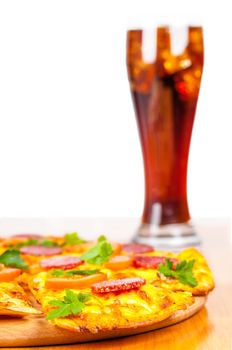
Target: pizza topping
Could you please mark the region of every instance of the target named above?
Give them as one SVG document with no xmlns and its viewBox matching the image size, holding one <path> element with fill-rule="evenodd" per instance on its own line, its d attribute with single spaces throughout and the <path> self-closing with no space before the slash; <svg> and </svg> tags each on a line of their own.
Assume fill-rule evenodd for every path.
<svg viewBox="0 0 232 350">
<path fill-rule="evenodd" d="M 15 245 L 14 246 L 15 249 L 19 249 L 23 247 L 39 245 L 41 246 L 48 247 L 58 246 L 58 244 L 57 243 L 50 240 L 44 240 L 40 241 L 35 239 L 31 239 L 26 240 Z"/>
<path fill-rule="evenodd" d="M 91 264 L 95 264 L 100 265 L 104 263 L 109 260 L 110 256 L 112 255 L 113 251 L 112 245 L 107 241 L 106 237 L 102 235 L 98 239 L 97 244 L 88 251 L 82 255 L 81 254 L 81 259 L 85 260 L 86 261 Z"/>
<path fill-rule="evenodd" d="M 160 273 L 167 277 L 172 277 L 177 279 L 182 283 L 194 287 L 198 284 L 196 279 L 193 275 L 193 266 L 196 260 L 192 260 L 188 261 L 184 260 L 177 264 L 175 270 L 173 270 L 173 262 L 169 259 L 165 259 L 165 263 L 159 265 L 158 270 Z"/>
<path fill-rule="evenodd" d="M 61 317 L 66 317 L 70 315 L 79 315 L 85 306 L 85 303 L 91 298 L 91 294 L 87 293 L 75 293 L 70 290 L 66 289 L 65 291 L 65 295 L 63 299 L 64 300 L 52 300 L 48 303 L 56 307 L 55 309 L 50 311 L 45 319 L 50 320 Z"/>
<path fill-rule="evenodd" d="M 123 255 L 118 255 L 110 258 L 109 261 L 105 263 L 105 267 L 110 269 L 113 270 L 118 270 L 125 269 L 129 268 L 132 264 L 132 260 L 133 261 L 131 257 Z"/>
<path fill-rule="evenodd" d="M 57 243 L 51 240 L 43 240 L 42 242 L 38 242 L 38 244 L 43 246 L 46 247 L 57 247 L 58 245 Z"/>
<path fill-rule="evenodd" d="M 166 257 L 162 256 L 135 256 L 133 263 L 135 267 L 149 268 L 153 268 L 155 269 L 161 264 L 165 263 Z M 175 269 L 176 265 L 178 262 L 178 260 L 174 258 L 170 258 L 169 260 L 173 263 L 172 268 L 173 269 Z"/>
<path fill-rule="evenodd" d="M 20 252 L 24 254 L 36 256 L 49 256 L 59 254 L 63 251 L 62 250 L 60 247 L 46 247 L 39 245 L 30 245 L 32 246 L 28 246 L 20 248 Z"/>
<path fill-rule="evenodd" d="M 0 282 L 7 282 L 11 281 L 15 278 L 19 276 L 21 274 L 21 270 L 17 268 L 2 268 L 4 269 L 0 270 Z"/>
<path fill-rule="evenodd" d="M 154 248 L 151 246 L 144 244 L 132 243 L 128 243 L 130 244 L 123 244 L 122 248 L 124 252 L 136 254 L 152 252 L 154 251 Z"/>
<path fill-rule="evenodd" d="M 85 242 L 86 241 L 82 239 L 77 235 L 79 234 L 75 232 L 73 233 L 69 233 L 65 234 L 64 239 L 65 243 L 63 244 L 71 246 L 73 245 L 77 245 Z"/>
<path fill-rule="evenodd" d="M 52 257 L 54 258 L 45 259 L 40 262 L 40 266 L 43 268 L 48 269 L 56 268 L 66 270 L 74 268 L 82 264 L 84 262 L 80 258 L 71 256 L 60 256 L 58 257 Z"/>
<path fill-rule="evenodd" d="M 18 250 L 10 249 L 8 250 L 7 250 L 1 255 L 0 256 L 0 263 L 1 263 L 8 267 L 9 265 L 9 267 L 24 268 L 22 269 L 28 268 L 28 266 L 24 260 L 20 257 L 20 254 Z"/>
<path fill-rule="evenodd" d="M 24 239 L 33 239 L 37 240 L 42 239 L 45 237 L 42 235 L 30 233 L 24 233 L 20 234 L 13 235 L 9 238 Z"/>
<path fill-rule="evenodd" d="M 90 270 L 70 270 L 66 271 L 61 269 L 56 269 L 51 271 L 51 275 L 57 277 L 62 277 L 66 276 L 67 277 L 77 275 L 92 275 L 97 273 L 101 270 L 96 269 Z"/>
<path fill-rule="evenodd" d="M 67 288 L 72 289 L 77 289 L 90 287 L 92 284 L 106 280 L 107 278 L 106 274 L 102 273 L 97 273 L 92 275 L 81 277 L 77 276 L 63 277 L 58 278 L 58 277 L 51 278 L 47 278 L 46 283 L 46 287 L 50 289 L 63 289 Z"/>
<path fill-rule="evenodd" d="M 18 249 L 25 246 L 35 245 L 38 244 L 38 240 L 29 238 L 29 239 L 22 241 L 21 242 L 14 245 L 14 249 Z"/>
<path fill-rule="evenodd" d="M 100 293 L 119 292 L 138 288 L 145 284 L 146 283 L 145 279 L 137 277 L 134 278 L 127 278 L 115 280 L 107 281 L 102 282 L 93 284 L 92 287 L 92 291 L 95 293 Z"/>
<path fill-rule="evenodd" d="M 118 243 L 114 242 L 110 242 L 110 243 L 112 247 L 113 251 L 112 255 L 115 256 L 120 254 L 122 250 L 122 245 Z"/>
</svg>

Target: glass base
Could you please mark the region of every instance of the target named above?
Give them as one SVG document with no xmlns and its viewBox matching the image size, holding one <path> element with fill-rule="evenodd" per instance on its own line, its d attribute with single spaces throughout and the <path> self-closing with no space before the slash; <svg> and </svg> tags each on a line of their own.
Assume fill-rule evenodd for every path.
<svg viewBox="0 0 232 350">
<path fill-rule="evenodd" d="M 152 245 L 156 248 L 162 250 L 167 250 L 178 251 L 187 247 L 200 247 L 201 241 L 198 235 L 195 230 L 194 226 L 189 222 L 188 223 L 174 224 L 164 225 L 160 226 L 149 224 L 141 224 L 137 231 L 137 232 L 133 239 L 134 242 Z"/>
</svg>

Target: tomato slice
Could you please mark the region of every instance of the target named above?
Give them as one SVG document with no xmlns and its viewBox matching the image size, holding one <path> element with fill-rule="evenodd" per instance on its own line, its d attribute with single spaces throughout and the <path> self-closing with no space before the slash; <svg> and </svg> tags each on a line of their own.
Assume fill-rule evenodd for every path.
<svg viewBox="0 0 232 350">
<path fill-rule="evenodd" d="M 65 288 L 72 289 L 80 289 L 89 287 L 93 284 L 99 282 L 107 280 L 107 275 L 103 273 L 96 273 L 96 274 L 88 276 L 83 277 L 79 277 L 61 278 L 48 278 L 46 281 L 46 287 L 50 289 L 67 289 Z"/>
<path fill-rule="evenodd" d="M 111 255 L 115 256 L 120 254 L 122 249 L 122 245 L 118 243 L 114 242 L 110 242 L 112 246 L 113 250 L 113 254 Z"/>
<path fill-rule="evenodd" d="M 2 268 L 4 269 L 0 270 L 0 282 L 7 282 L 11 281 L 15 278 L 19 276 L 21 274 L 21 270 L 17 268 Z"/>
<path fill-rule="evenodd" d="M 105 267 L 108 268 L 112 270 L 119 270 L 128 268 L 132 265 L 133 261 L 132 257 L 123 255 L 119 255 L 117 256 L 113 256 L 109 261 L 105 263 Z"/>
<path fill-rule="evenodd" d="M 92 242 L 88 242 L 72 245 L 63 247 L 65 248 L 63 249 L 67 252 L 71 252 L 82 253 L 89 250 L 90 249 L 95 245 L 96 245 L 96 242 L 94 242 L 90 241 Z"/>
</svg>

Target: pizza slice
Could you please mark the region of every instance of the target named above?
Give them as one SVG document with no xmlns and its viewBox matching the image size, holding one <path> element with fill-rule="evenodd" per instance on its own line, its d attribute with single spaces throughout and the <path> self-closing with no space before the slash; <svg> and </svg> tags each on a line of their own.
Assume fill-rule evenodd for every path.
<svg viewBox="0 0 232 350">
<path fill-rule="evenodd" d="M 194 248 L 188 248 L 177 254 L 176 258 L 181 262 L 187 262 L 183 267 L 185 271 L 187 264 L 192 268 L 192 274 L 194 277 L 193 284 L 186 283 L 186 278 L 182 280 L 181 275 L 177 278 L 171 279 L 166 278 L 167 286 L 173 290 L 181 290 L 190 291 L 194 295 L 207 295 L 214 287 L 214 280 L 211 271 L 205 258 L 199 251 Z M 158 285 L 164 288 L 166 286 L 161 283 Z M 162 268 L 161 271 L 159 270 L 162 275 Z M 187 268 L 187 275 L 189 273 Z M 161 277 L 159 281 L 163 280 Z M 176 270 L 178 266 L 177 263 Z"/>
<path fill-rule="evenodd" d="M 156 323 L 169 317 L 178 310 L 184 310 L 194 303 L 194 299 L 190 293 L 186 292 L 173 292 L 166 289 L 158 288 L 148 283 L 144 278 L 129 278 L 125 277 L 117 280 L 108 279 L 106 274 L 99 272 L 86 276 L 71 275 L 64 277 L 56 277 L 56 285 L 51 285 L 51 272 L 41 272 L 38 274 L 29 278 L 29 287 L 36 300 L 40 303 L 48 321 L 57 326 L 73 331 L 78 332 L 83 331 L 98 332 L 102 330 L 108 330 L 117 329 L 125 327 L 134 327 L 145 322 Z M 68 279 L 72 289 L 63 287 L 68 286 Z M 99 280 L 102 273 L 104 280 Z M 70 272 L 75 270 L 65 270 Z M 88 271 L 83 269 L 79 271 Z"/>
<path fill-rule="evenodd" d="M 124 251 L 127 255 L 130 248 L 130 254 L 133 259 L 133 267 L 129 268 L 128 271 L 132 275 L 145 278 L 156 286 L 175 291 L 188 291 L 197 296 L 208 294 L 214 287 L 214 282 L 212 274 L 206 261 L 202 254 L 194 248 L 188 248 L 179 253 L 156 251 L 152 248 L 149 251 L 148 247 L 145 249 L 144 245 L 136 244 L 129 245 L 128 243 Z"/>
<path fill-rule="evenodd" d="M 12 268 L 6 268 L 1 265 L 0 276 L 0 315 L 17 316 L 24 316 L 34 314 L 40 314 L 41 312 L 33 307 L 30 301 L 28 296 L 18 282 L 16 278 L 20 275 L 21 271 L 20 269 Z"/>
<path fill-rule="evenodd" d="M 35 309 L 32 305 L 30 301 L 28 296 L 22 287 L 20 286 L 19 281 L 22 271 L 27 268 L 25 261 L 21 258 L 19 252 L 15 250 L 5 250 L 0 256 L 0 315 L 23 316 L 33 314 L 40 314 L 41 312 Z"/>
</svg>

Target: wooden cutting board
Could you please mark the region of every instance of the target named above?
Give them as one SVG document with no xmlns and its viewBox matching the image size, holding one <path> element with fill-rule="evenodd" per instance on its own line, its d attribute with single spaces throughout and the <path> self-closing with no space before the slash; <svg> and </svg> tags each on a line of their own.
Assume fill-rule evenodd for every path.
<svg viewBox="0 0 232 350">
<path fill-rule="evenodd" d="M 56 345 L 76 343 L 112 338 L 137 334 L 173 325 L 190 317 L 200 310 L 204 305 L 206 301 L 206 297 L 195 297 L 195 303 L 186 310 L 177 311 L 177 312 L 167 319 L 157 323 L 150 321 L 145 324 L 139 325 L 139 324 L 135 327 L 125 328 L 109 331 L 102 331 L 98 333 L 82 332 L 84 333 L 73 333 L 49 324 L 44 318 L 40 316 L 21 319 L 0 317 L 0 347 L 38 346 L 43 345 Z"/>
</svg>

